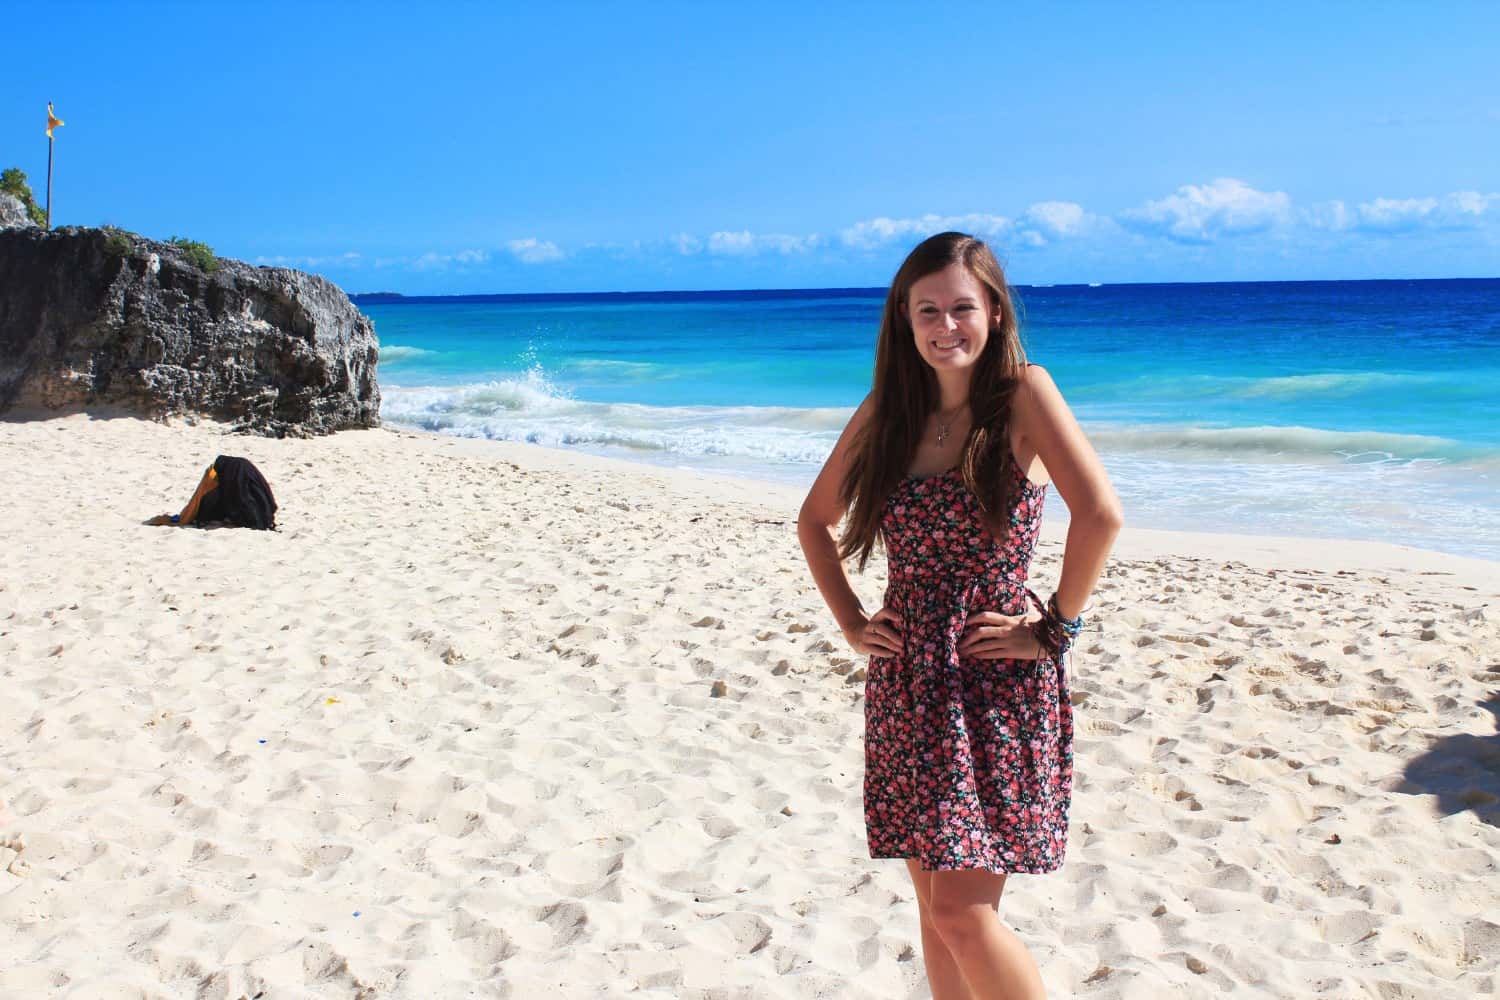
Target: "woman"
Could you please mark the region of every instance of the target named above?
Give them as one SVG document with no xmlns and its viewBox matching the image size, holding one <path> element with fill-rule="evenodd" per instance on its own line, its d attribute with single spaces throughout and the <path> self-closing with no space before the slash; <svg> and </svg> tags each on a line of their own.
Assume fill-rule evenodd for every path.
<svg viewBox="0 0 1500 1000">
<path fill-rule="evenodd" d="M 870 855 L 905 859 L 917 896 L 926 970 L 935 1000 L 1043 997 L 1041 974 L 1022 943 L 998 918 L 998 902 L 1009 872 L 1052 872 L 1063 862 L 1072 776 L 1072 721 L 1062 664 L 1123 519 L 1120 504 L 1096 455 L 1046 370 L 1025 361 L 1004 274 L 989 247 L 971 236 L 949 232 L 926 239 L 902 263 L 886 300 L 876 352 L 874 387 L 850 420 L 803 503 L 797 528 L 812 576 L 852 648 L 870 656 L 866 682 L 864 811 Z M 1058 588 L 1051 601 L 1028 614 L 1026 582 L 1049 478 L 1069 508 L 1070 522 Z M 862 571 L 878 534 L 887 549 L 890 576 L 883 606 L 868 616 L 850 585 L 842 560 L 857 554 Z M 836 543 L 837 524 L 847 515 L 846 530 Z"/>
</svg>

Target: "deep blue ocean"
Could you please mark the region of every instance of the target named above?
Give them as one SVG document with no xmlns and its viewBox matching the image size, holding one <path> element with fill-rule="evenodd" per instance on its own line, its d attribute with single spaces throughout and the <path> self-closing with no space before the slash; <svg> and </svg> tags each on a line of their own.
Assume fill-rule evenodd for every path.
<svg viewBox="0 0 1500 1000">
<path fill-rule="evenodd" d="M 1023 286 L 1015 289 L 1028 359 L 1046 365 L 1100 454 L 1134 526 L 1204 531 L 1375 539 L 1500 561 L 1500 279 L 1450 280 Z M 355 299 L 374 321 L 381 344 L 382 415 L 389 424 L 450 434 L 532 442 L 655 463 L 808 485 L 869 383 L 884 289 Z M 1048 500 L 1048 518 L 1067 516 L 1055 491 Z"/>
</svg>

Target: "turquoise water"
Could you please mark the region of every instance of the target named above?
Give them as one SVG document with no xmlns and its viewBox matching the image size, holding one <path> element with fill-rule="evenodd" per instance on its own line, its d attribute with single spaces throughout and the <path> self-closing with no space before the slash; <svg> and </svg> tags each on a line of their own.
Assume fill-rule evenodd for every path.
<svg viewBox="0 0 1500 1000">
<path fill-rule="evenodd" d="M 1017 289 L 1028 356 L 1049 368 L 1104 462 L 1135 526 L 1376 539 L 1500 560 L 1500 281 L 1495 280 L 1021 287 Z M 690 293 L 650 296 L 542 296 L 361 302 L 380 334 L 383 416 L 389 423 L 445 433 L 515 440 L 799 484 L 809 484 L 869 383 L 883 290 L 828 290 L 809 292 Z M 1065 505 L 1053 494 L 1049 516 L 1065 516 Z"/>
</svg>

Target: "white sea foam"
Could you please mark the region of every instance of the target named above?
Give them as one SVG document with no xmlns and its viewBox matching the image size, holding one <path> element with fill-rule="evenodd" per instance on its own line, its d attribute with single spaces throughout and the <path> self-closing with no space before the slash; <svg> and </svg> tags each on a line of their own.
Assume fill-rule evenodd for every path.
<svg viewBox="0 0 1500 1000">
<path fill-rule="evenodd" d="M 1452 383 L 1452 376 L 1447 373 L 1416 373 L 1363 371 L 1314 373 L 1256 379 L 1248 383 L 1229 390 L 1228 395 L 1241 398 L 1291 399 L 1312 396 L 1329 397 L 1342 397 L 1369 391 L 1386 391 L 1409 390 L 1418 386 Z"/>
<path fill-rule="evenodd" d="M 1441 437 L 1294 427 L 1214 427 L 1084 422 L 1086 432 L 1101 455 L 1134 524 L 1152 527 L 1377 538 L 1500 558 L 1500 514 L 1492 500 L 1500 473 L 1500 449 L 1485 451 Z M 383 387 L 382 417 L 390 424 L 461 436 L 516 441 L 581 450 L 656 464 L 742 475 L 806 486 L 829 454 L 853 409 L 758 406 L 656 406 L 578 401 L 552 384 L 539 368 L 524 376 L 457 387 Z M 1066 516 L 1066 508 L 1053 493 L 1053 516 Z"/>
<path fill-rule="evenodd" d="M 1125 452 L 1152 453 L 1188 460 L 1247 460 L 1313 463 L 1319 464 L 1380 461 L 1404 463 L 1424 460 L 1485 462 L 1492 463 L 1499 457 L 1494 449 L 1482 449 L 1444 437 L 1371 431 L 1343 431 L 1294 426 L 1211 427 L 1187 425 L 1126 425 L 1092 424 L 1088 429 L 1090 439 L 1097 449 Z"/>
<path fill-rule="evenodd" d="M 642 362 L 613 359 L 579 358 L 567 361 L 568 370 L 582 373 L 599 374 L 617 378 L 622 377 L 635 380 L 653 378 L 671 378 L 671 373 L 662 365 L 649 362 Z"/>
<path fill-rule="evenodd" d="M 657 406 L 579 401 L 557 387 L 538 367 L 523 376 L 470 385 L 442 387 L 385 386 L 382 416 L 391 423 L 462 436 L 531 442 L 552 446 L 606 447 L 683 456 L 715 456 L 798 466 L 821 465 L 853 411 L 844 407 L 714 406 Z M 1090 440 L 1101 453 L 1133 454 L 1177 461 L 1291 463 L 1319 465 L 1457 463 L 1500 471 L 1500 449 L 1488 449 L 1437 436 L 1369 431 L 1345 431 L 1293 426 L 1222 427 L 1085 422 Z"/>
<path fill-rule="evenodd" d="M 396 363 L 434 355 L 439 352 L 411 346 L 390 344 L 392 345 L 382 345 L 379 350 L 379 363 L 384 364 Z"/>
<path fill-rule="evenodd" d="M 1469 465 L 1399 462 L 1324 464 L 1256 461 L 1185 462 L 1161 455 L 1104 452 L 1101 456 L 1125 509 L 1127 520 L 1137 527 L 1317 537 L 1363 538 L 1419 546 L 1490 559 L 1500 558 L 1500 513 L 1495 504 L 1500 468 L 1492 464 L 1488 472 Z"/>
<path fill-rule="evenodd" d="M 568 397 L 536 370 L 525 377 L 459 387 L 383 388 L 382 417 L 390 423 L 461 436 L 520 441 L 558 447 L 609 448 L 687 457 L 710 456 L 806 467 L 823 462 L 853 410 L 841 408 L 666 406 L 581 401 Z"/>
</svg>

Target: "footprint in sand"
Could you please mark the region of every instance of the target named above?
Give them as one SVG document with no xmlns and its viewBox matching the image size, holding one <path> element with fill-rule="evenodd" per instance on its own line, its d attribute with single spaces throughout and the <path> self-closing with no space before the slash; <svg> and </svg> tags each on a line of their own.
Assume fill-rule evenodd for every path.
<svg viewBox="0 0 1500 1000">
<path fill-rule="evenodd" d="M 571 900 L 563 900 L 540 908 L 535 919 L 550 926 L 555 934 L 551 947 L 557 948 L 572 944 L 587 936 L 589 921 L 588 913 L 582 904 Z"/>
<path fill-rule="evenodd" d="M 1202 811 L 1204 807 L 1201 804 L 1194 793 L 1184 790 L 1180 790 L 1174 796 L 1174 800 L 1185 805 L 1188 810 L 1193 812 Z"/>
</svg>

